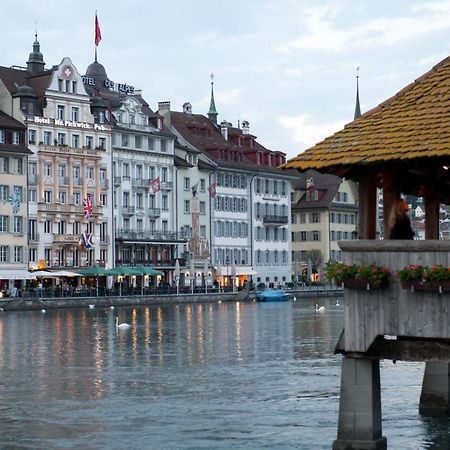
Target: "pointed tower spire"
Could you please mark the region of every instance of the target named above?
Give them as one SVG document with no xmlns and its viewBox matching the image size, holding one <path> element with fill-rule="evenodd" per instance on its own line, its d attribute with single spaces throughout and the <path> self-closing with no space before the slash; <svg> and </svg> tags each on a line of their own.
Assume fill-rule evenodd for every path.
<svg viewBox="0 0 450 450">
<path fill-rule="evenodd" d="M 356 98 L 356 102 L 354 116 L 354 120 L 355 120 L 361 116 L 360 102 L 359 99 L 359 65 L 356 70 L 356 81 L 357 87 Z"/>
<path fill-rule="evenodd" d="M 208 117 L 213 124 L 217 126 L 217 118 L 218 114 L 216 108 L 214 98 L 214 94 L 213 87 L 214 83 L 213 78 L 214 80 L 214 74 L 210 74 L 211 80 L 211 94 L 210 107 L 208 113 Z"/>
<path fill-rule="evenodd" d="M 32 74 L 40 73 L 44 71 L 45 63 L 43 59 L 43 55 L 40 51 L 40 45 L 37 39 L 37 24 L 36 22 L 35 40 L 33 44 L 33 50 L 30 54 L 27 63 L 27 70 Z"/>
</svg>

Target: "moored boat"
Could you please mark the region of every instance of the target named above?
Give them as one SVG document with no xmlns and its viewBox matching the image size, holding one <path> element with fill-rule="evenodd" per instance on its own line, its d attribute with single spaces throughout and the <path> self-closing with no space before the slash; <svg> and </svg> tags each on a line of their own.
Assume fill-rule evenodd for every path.
<svg viewBox="0 0 450 450">
<path fill-rule="evenodd" d="M 289 295 L 285 292 L 283 290 L 277 289 L 279 290 L 273 289 L 266 289 L 264 290 L 256 293 L 256 299 L 258 302 L 279 301 L 288 301 L 289 299 Z"/>
</svg>

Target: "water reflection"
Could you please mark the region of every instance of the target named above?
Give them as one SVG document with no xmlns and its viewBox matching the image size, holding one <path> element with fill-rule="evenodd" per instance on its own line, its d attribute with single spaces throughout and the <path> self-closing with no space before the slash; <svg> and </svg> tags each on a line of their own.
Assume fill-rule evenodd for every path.
<svg viewBox="0 0 450 450">
<path fill-rule="evenodd" d="M 55 449 L 66 448 L 148 448 L 151 436 L 151 448 L 329 448 L 336 435 L 340 365 L 341 357 L 333 355 L 334 346 L 342 327 L 343 309 L 325 300 L 327 311 L 323 314 L 314 313 L 314 302 L 301 301 L 276 304 L 236 303 L 146 306 L 138 308 L 48 311 L 45 316 L 37 312 L 9 313 L 0 316 L 0 431 L 5 448 L 19 447 Z M 386 388 L 382 406 L 386 410 L 384 426 L 391 448 L 440 448 L 445 442 L 444 424 L 418 418 L 414 389 L 419 389 L 421 367 L 416 365 L 397 365 L 395 376 L 390 363 L 383 364 Z M 131 325 L 129 332 L 117 332 L 115 324 L 115 316 Z M 395 388 L 393 380 L 400 375 L 403 379 L 403 389 Z M 413 447 L 401 446 L 412 441 Z"/>
</svg>

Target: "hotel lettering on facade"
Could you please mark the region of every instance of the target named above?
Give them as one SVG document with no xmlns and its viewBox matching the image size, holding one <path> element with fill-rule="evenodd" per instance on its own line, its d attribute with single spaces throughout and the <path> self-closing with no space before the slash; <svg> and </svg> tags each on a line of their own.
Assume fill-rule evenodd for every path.
<svg viewBox="0 0 450 450">
<path fill-rule="evenodd" d="M 180 263 L 185 284 L 211 284 L 221 270 L 222 284 L 229 284 L 233 269 L 236 284 L 251 280 L 256 283 L 283 283 L 291 280 L 290 214 L 291 181 L 296 177 L 276 168 L 285 161 L 284 153 L 267 149 L 257 142 L 246 121 L 236 128 L 226 121 L 218 124 L 212 88 L 209 115 L 192 114 L 190 103 L 186 103 L 182 112 L 170 111 L 170 102 L 160 102 L 158 112 L 152 110 L 139 89 L 127 83 L 117 83 L 109 79 L 103 66 L 95 60 L 82 76 L 68 56 L 50 69 L 46 69 L 37 36 L 25 67 L 0 67 L 0 143 L 2 151 L 2 133 L 9 133 L 8 128 L 15 128 L 20 136 L 17 147 L 8 146 L 10 165 L 17 163 L 16 178 L 0 187 L 0 209 L 12 225 L 0 229 L 0 240 L 12 230 L 14 238 L 6 250 L 0 241 L 0 268 L 81 268 L 90 266 L 147 265 L 163 270 L 165 282 L 173 280 L 176 259 Z M 20 187 L 21 221 L 5 205 L 10 190 L 16 191 L 15 186 Z M 12 175 L 10 167 L 3 162 L 0 171 Z"/>
</svg>

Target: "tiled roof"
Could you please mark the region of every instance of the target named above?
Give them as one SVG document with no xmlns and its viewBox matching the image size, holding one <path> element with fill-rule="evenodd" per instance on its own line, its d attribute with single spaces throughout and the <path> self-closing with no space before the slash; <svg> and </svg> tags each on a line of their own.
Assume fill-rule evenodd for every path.
<svg viewBox="0 0 450 450">
<path fill-rule="evenodd" d="M 12 117 L 1 111 L 0 112 L 0 128 L 6 128 L 20 130 L 24 130 L 26 129 L 25 125 Z"/>
<path fill-rule="evenodd" d="M 276 166 L 263 163 L 259 164 L 255 162 L 256 158 L 252 157 L 255 153 L 260 152 L 275 156 L 283 162 L 284 153 L 270 150 L 258 143 L 255 136 L 243 133 L 241 129 L 233 127 L 228 127 L 228 140 L 225 139 L 218 127 L 214 126 L 210 120 L 205 116 L 199 114 L 171 111 L 171 122 L 173 126 L 182 137 L 191 145 L 203 153 L 223 168 L 229 168 L 233 170 L 247 170 L 274 173 L 280 173 L 280 169 Z M 241 156 L 240 160 L 236 160 L 232 159 L 232 155 L 237 153 Z M 230 157 L 227 159 L 220 155 L 226 155 Z M 241 142 L 240 146 L 238 143 L 239 138 Z"/>
<path fill-rule="evenodd" d="M 439 63 L 431 70 L 404 88 L 394 96 L 347 125 L 342 130 L 327 138 L 287 162 L 282 168 L 294 168 L 302 171 L 313 168 L 318 170 L 331 172 L 351 167 L 397 160 L 410 160 L 420 158 L 450 156 L 450 56 Z"/>
</svg>

